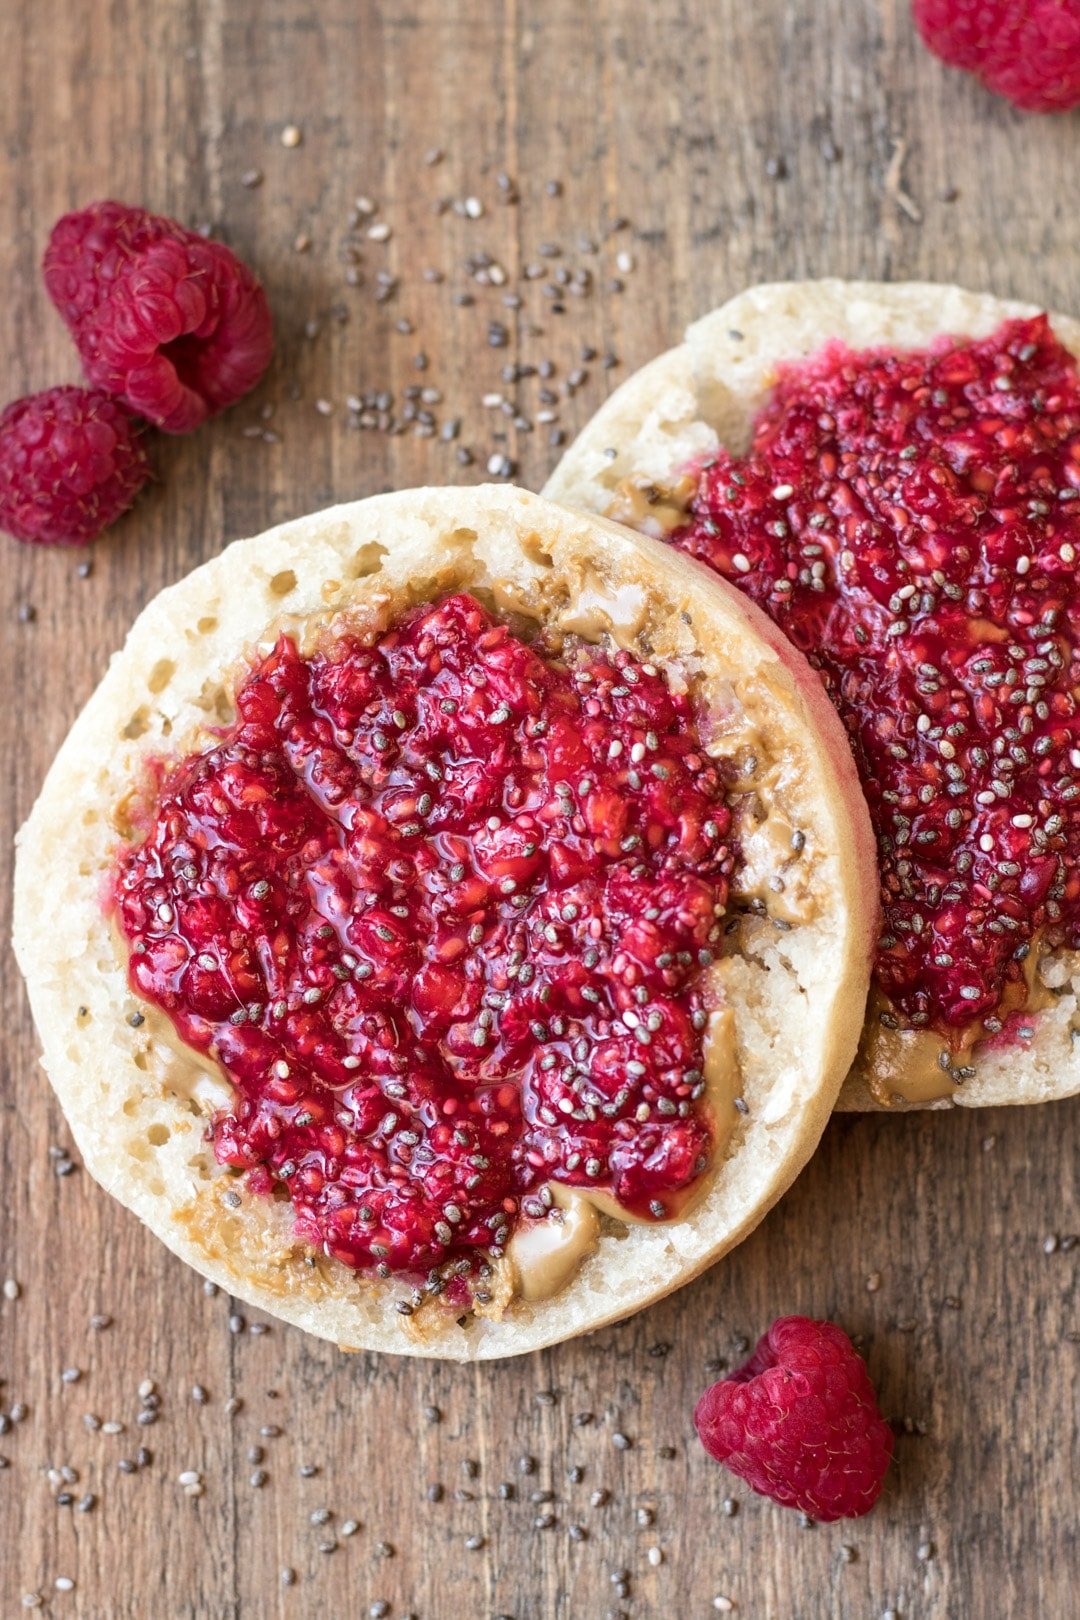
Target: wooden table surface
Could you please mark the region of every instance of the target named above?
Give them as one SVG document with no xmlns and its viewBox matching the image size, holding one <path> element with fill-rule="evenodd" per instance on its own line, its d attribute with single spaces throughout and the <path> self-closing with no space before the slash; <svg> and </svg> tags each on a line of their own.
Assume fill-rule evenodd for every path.
<svg viewBox="0 0 1080 1620">
<path fill-rule="evenodd" d="M 837 1119 L 795 1190 L 741 1249 L 693 1287 L 619 1327 L 529 1359 L 474 1370 L 342 1353 L 218 1298 L 64 1157 L 66 1126 L 39 1069 L 27 1004 L 10 960 L 1 978 L 0 1276 L 11 1280 L 0 1305 L 0 1541 L 0 1613 L 39 1597 L 47 1613 L 95 1618 L 417 1614 L 425 1620 L 688 1617 L 1059 1617 L 1076 1613 L 1079 1325 L 1077 1160 L 1080 1101 L 1031 1110 Z M 2 902 L 9 892 L 11 841 L 58 743 L 142 604 L 230 538 L 331 501 L 418 482 L 472 482 L 499 456 L 535 488 L 556 461 L 556 427 L 577 428 L 621 377 L 677 338 L 683 322 L 758 279 L 822 274 L 941 277 L 1078 311 L 1077 118 L 1025 119 L 927 56 L 914 39 L 905 0 L 311 0 L 7 0 L 0 8 L 0 337 L 5 397 L 76 377 L 75 357 L 36 272 L 49 227 L 63 210 L 111 194 L 211 227 L 261 270 L 277 316 L 273 371 L 250 400 L 191 439 L 154 444 L 159 482 L 81 571 L 79 557 L 2 544 Z M 753 1496 L 700 1452 L 689 1421 L 695 1397 L 777 1313 L 834 1316 L 863 1344 L 886 1412 L 903 1427 L 884 1499 L 867 1521 L 815 1528 Z M 387 391 L 383 429 L 359 427 L 347 398 Z M 504 381 L 503 368 L 549 360 L 555 376 Z M 200 1469 L 206 1493 L 187 1498 L 177 1474 Z"/>
</svg>

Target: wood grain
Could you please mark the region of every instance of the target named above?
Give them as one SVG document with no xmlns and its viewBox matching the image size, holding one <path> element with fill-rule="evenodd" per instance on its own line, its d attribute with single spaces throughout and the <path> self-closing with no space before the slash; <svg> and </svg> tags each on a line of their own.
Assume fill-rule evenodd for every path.
<svg viewBox="0 0 1080 1620">
<path fill-rule="evenodd" d="M 1046 1237 L 1079 1231 L 1080 1103 L 996 1114 L 838 1119 L 794 1192 L 747 1244 L 699 1284 L 624 1326 L 521 1363 L 465 1371 L 339 1353 L 280 1326 L 254 1335 L 79 1171 L 58 1177 L 48 1149 L 66 1142 L 11 962 L 2 978 L 0 1271 L 23 1291 L 0 1301 L 0 1409 L 29 1409 L 0 1439 L 0 1601 L 6 1614 L 38 1591 L 51 1614 L 102 1617 L 365 1614 L 378 1599 L 428 1619 L 707 1615 L 722 1596 L 746 1617 L 1060 1616 L 1075 1612 L 1080 1314 L 1075 1247 L 1044 1253 Z M 814 274 L 939 277 L 1080 310 L 1075 118 L 1023 119 L 920 51 L 901 0 L 505 0 L 325 0 L 8 1 L 0 10 L 0 336 L 7 396 L 76 376 L 74 358 L 35 269 L 51 222 L 67 207 L 109 193 L 212 226 L 263 272 L 280 335 L 274 370 L 252 400 L 190 440 L 154 445 L 159 481 L 79 577 L 76 558 L 8 546 L 1 585 L 3 897 L 9 892 L 10 840 L 59 741 L 137 611 L 156 590 L 239 534 L 332 500 L 415 482 L 471 481 L 499 454 L 535 487 L 555 462 L 552 426 L 580 426 L 618 377 L 676 339 L 683 322 L 757 279 Z M 689 1420 L 707 1378 L 775 1315 L 793 1309 L 834 1316 L 863 1341 L 887 1413 L 906 1423 L 885 1500 L 866 1522 L 812 1530 L 732 1483 L 696 1447 Z M 413 383 L 439 390 L 436 419 L 462 418 L 458 440 L 364 430 L 351 423 L 347 396 L 390 390 L 398 421 Z M 381 245 L 349 222 L 358 196 L 372 199 L 394 234 Z M 477 285 L 465 264 L 484 252 L 507 274 L 503 285 Z M 138 1427 L 142 1379 L 161 1396 L 158 1421 Z M 548 360 L 555 376 L 503 382 L 503 369 Z M 201 1469 L 206 1494 L 187 1499 L 176 1475 Z M 67 1507 L 46 1470 L 77 1470 Z M 557 424 L 539 422 L 541 386 L 557 394 Z M 118 1435 L 86 1429 L 84 1413 L 126 1424 Z M 376 303 L 377 271 L 399 278 L 393 297 Z M 490 321 L 506 326 L 506 347 L 488 345 Z M 304 133 L 291 150 L 279 138 L 289 121 Z M 143 1443 L 153 1461 L 122 1473 Z M 510 415 L 480 401 L 504 393 Z M 480 218 L 453 210 L 475 196 Z M 628 1597 L 609 1579 L 628 1569 Z"/>
</svg>

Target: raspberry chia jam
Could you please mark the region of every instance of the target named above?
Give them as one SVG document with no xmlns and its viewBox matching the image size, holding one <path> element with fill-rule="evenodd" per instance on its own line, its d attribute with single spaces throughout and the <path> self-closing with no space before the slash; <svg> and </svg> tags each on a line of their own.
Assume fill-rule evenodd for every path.
<svg viewBox="0 0 1080 1620">
<path fill-rule="evenodd" d="M 308 658 L 285 635 L 238 688 L 235 721 L 208 751 L 181 760 L 162 781 L 145 838 L 122 853 L 115 895 L 134 990 L 166 1013 L 183 1042 L 217 1061 L 234 1085 L 234 1103 L 210 1127 L 216 1155 L 258 1194 L 287 1190 L 299 1239 L 351 1267 L 389 1272 L 462 1271 L 502 1255 L 518 1221 L 544 1216 L 553 1184 L 607 1193 L 634 1219 L 678 1216 L 710 1162 L 715 1130 L 703 1073 L 708 1011 L 704 979 L 719 940 L 735 862 L 722 780 L 697 740 L 692 704 L 650 665 L 584 645 L 526 644 L 471 597 L 460 593 L 414 612 L 372 644 L 346 635 Z"/>
<path fill-rule="evenodd" d="M 953 1079 L 965 1077 L 965 1053 L 976 1039 L 1029 1039 L 1033 969 L 1042 948 L 1080 948 L 1080 747 L 1077 560 L 1080 555 L 1080 383 L 1075 362 L 1043 318 L 1008 322 L 985 341 L 940 340 L 924 353 L 852 352 L 834 343 L 810 360 L 784 368 L 743 459 L 721 452 L 701 469 L 685 520 L 667 536 L 752 596 L 817 667 L 849 731 L 878 842 L 885 915 L 875 968 L 885 1027 L 934 1031 Z"/>
</svg>

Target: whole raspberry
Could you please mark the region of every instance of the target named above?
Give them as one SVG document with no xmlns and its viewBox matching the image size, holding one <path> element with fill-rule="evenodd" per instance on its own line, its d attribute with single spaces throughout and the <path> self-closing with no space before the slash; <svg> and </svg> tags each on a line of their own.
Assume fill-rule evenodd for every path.
<svg viewBox="0 0 1080 1620">
<path fill-rule="evenodd" d="M 188 432 L 250 391 L 264 374 L 273 350 L 272 322 L 265 294 L 253 273 L 225 246 L 187 230 L 172 220 L 111 200 L 62 217 L 53 229 L 42 263 L 46 289 L 73 334 L 89 381 L 123 398 L 130 408 L 170 433 Z"/>
<path fill-rule="evenodd" d="M 102 392 L 71 386 L 56 387 L 13 402 L 0 415 L 0 527 L 25 543 L 76 544 L 91 540 L 129 508 L 151 471 L 134 422 L 122 405 Z"/>
<path fill-rule="evenodd" d="M 1066 110 L 1080 103 L 1080 0 L 913 0 L 915 21 L 927 45 L 947 63 L 975 73 L 989 89 L 1004 96 L 1024 110 L 1047 112 Z"/>
<path fill-rule="evenodd" d="M 876 1503 L 893 1450 L 893 1433 L 881 1416 L 865 1365 L 845 1333 L 832 1323 L 795 1316 L 778 1319 L 759 1342 L 751 1359 L 727 1378 L 711 1386 L 699 1400 L 693 1419 L 705 1449 L 760 1493 L 823 1522 L 864 1515 Z"/>
</svg>

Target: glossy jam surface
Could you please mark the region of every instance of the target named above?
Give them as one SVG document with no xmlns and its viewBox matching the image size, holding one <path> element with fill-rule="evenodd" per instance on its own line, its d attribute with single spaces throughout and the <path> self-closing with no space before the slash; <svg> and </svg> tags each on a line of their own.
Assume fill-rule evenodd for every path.
<svg viewBox="0 0 1080 1620">
<path fill-rule="evenodd" d="M 1080 719 L 1077 714 L 1080 528 L 1080 391 L 1075 364 L 1042 318 L 1008 323 L 983 342 L 940 341 L 928 353 L 852 353 L 835 346 L 783 372 L 743 460 L 720 454 L 704 471 L 686 523 L 668 537 L 751 595 L 818 667 L 851 735 L 879 844 L 885 913 L 875 977 L 905 1025 L 933 1028 L 955 1041 L 1000 1032 L 1025 998 L 1024 961 L 1034 939 L 1080 947 Z"/>
<path fill-rule="evenodd" d="M 520 1213 L 538 1214 L 546 1180 L 605 1190 L 643 1219 L 675 1214 L 708 1162 L 713 1134 L 704 1092 L 702 971 L 718 942 L 733 863 L 722 783 L 698 744 L 689 699 L 671 693 L 657 669 L 582 646 L 558 659 L 540 643 L 527 645 L 462 593 L 416 612 L 372 646 L 348 639 L 306 660 L 284 636 L 238 691 L 236 721 L 211 751 L 184 759 L 163 782 L 145 838 L 122 856 L 116 899 L 135 991 L 164 1010 L 185 1043 L 215 1056 L 235 1085 L 235 1105 L 212 1125 L 218 1160 L 245 1171 L 255 1192 L 288 1189 L 300 1238 L 351 1266 L 416 1271 L 503 1248 Z"/>
</svg>

